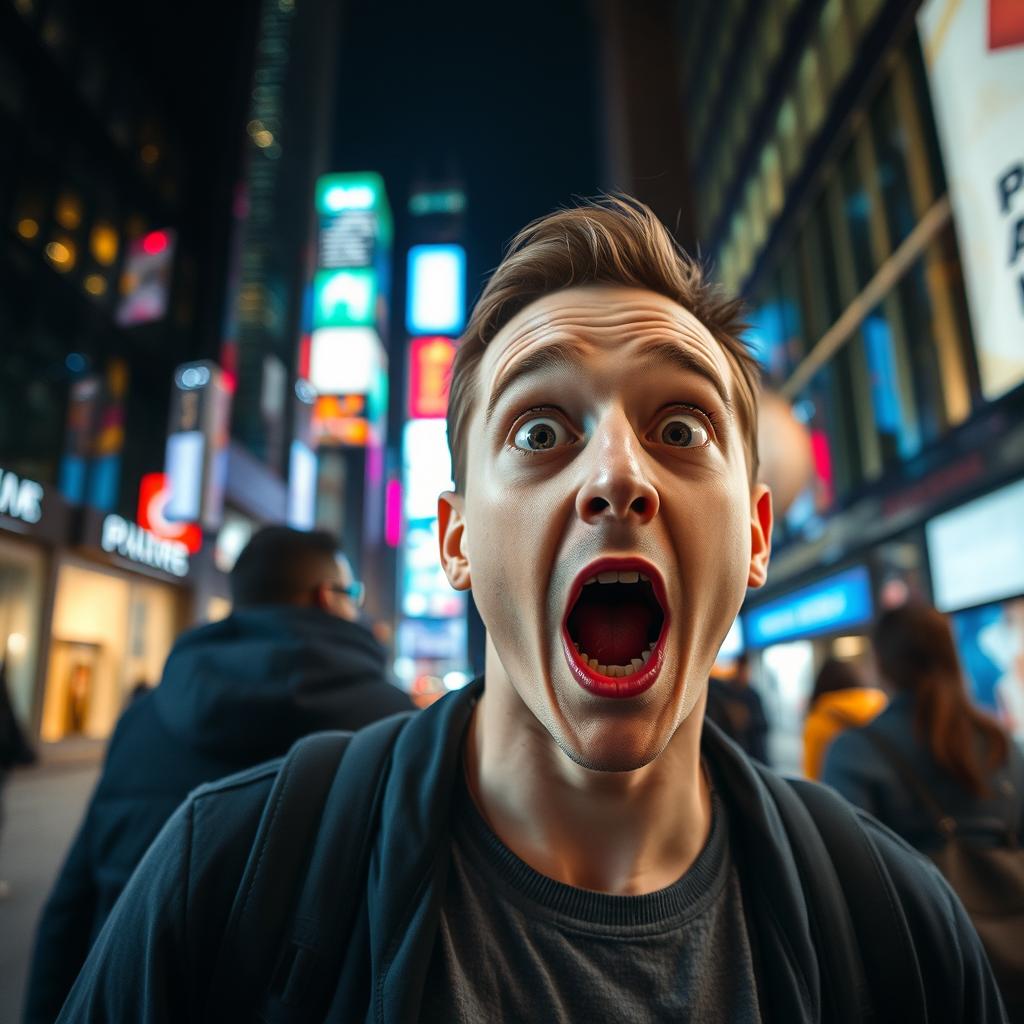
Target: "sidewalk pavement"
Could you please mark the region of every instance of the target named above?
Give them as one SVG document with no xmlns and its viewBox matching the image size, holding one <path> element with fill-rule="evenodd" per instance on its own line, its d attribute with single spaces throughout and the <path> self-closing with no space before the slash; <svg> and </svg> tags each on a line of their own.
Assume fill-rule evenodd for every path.
<svg viewBox="0 0 1024 1024">
<path fill-rule="evenodd" d="M 100 741 L 78 739 L 57 744 L 42 744 L 39 765 L 10 774 L 3 795 L 3 823 L 0 835 L 0 878 L 10 883 L 10 894 L 0 901 L 0 1021 L 13 1023 L 19 1020 L 31 946 L 39 914 L 79 823 L 96 780 L 105 744 Z"/>
</svg>

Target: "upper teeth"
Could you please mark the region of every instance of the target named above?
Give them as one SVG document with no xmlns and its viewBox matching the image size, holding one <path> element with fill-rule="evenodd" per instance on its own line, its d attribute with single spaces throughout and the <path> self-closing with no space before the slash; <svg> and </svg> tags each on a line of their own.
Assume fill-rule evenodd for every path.
<svg viewBox="0 0 1024 1024">
<path fill-rule="evenodd" d="M 621 583 L 634 584 L 638 582 L 650 582 L 649 577 L 635 570 L 609 570 L 600 572 L 586 580 L 584 585 L 589 585 L 595 583 Z"/>
</svg>

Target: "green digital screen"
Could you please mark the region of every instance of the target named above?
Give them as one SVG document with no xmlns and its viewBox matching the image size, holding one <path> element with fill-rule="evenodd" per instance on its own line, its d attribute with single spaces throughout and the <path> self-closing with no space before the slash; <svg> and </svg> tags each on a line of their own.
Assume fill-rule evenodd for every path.
<svg viewBox="0 0 1024 1024">
<path fill-rule="evenodd" d="M 314 280 L 314 328 L 358 326 L 370 326 L 375 323 L 378 287 L 376 272 L 369 268 L 348 268 L 335 270 L 317 271 Z"/>
</svg>

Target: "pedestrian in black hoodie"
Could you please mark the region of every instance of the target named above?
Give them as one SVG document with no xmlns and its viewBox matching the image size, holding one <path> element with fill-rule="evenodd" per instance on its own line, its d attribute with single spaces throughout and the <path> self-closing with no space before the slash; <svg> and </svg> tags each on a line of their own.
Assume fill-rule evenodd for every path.
<svg viewBox="0 0 1024 1024">
<path fill-rule="evenodd" d="M 110 743 L 102 775 L 40 921 L 27 992 L 25 1021 L 54 1021 L 103 923 L 144 852 L 176 808 L 194 787 L 284 754 L 296 740 L 312 732 L 330 729 L 354 730 L 383 717 L 413 708 L 407 696 L 386 681 L 385 652 L 358 618 L 360 590 L 333 537 L 323 532 L 306 533 L 276 526 L 257 532 L 240 556 L 231 577 L 234 612 L 226 619 L 191 630 L 179 638 L 167 661 L 160 685 L 132 702 L 121 717 Z"/>
</svg>

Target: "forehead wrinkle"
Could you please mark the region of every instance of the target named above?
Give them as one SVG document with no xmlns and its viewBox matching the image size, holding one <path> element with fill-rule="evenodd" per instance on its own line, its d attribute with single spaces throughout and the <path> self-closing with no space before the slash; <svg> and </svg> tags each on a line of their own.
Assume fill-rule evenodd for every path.
<svg viewBox="0 0 1024 1024">
<path fill-rule="evenodd" d="M 591 349 L 607 349 L 656 338 L 678 351 L 660 353 L 682 368 L 706 377 L 715 387 L 728 412 L 734 411 L 728 388 L 732 373 L 721 345 L 690 310 L 671 299 L 642 289 L 586 286 L 542 297 L 519 313 L 492 339 L 484 354 L 481 371 L 491 356 L 496 363 L 492 372 L 485 421 L 489 420 L 508 387 L 527 373 L 553 367 L 556 362 L 584 361 Z M 557 350 L 533 360 L 530 352 L 542 346 Z M 534 366 L 525 365 L 521 373 L 513 365 L 520 356 Z M 557 297 L 559 306 L 545 309 L 544 302 Z M 504 344 L 493 344 L 504 334 Z"/>
<path fill-rule="evenodd" d="M 517 350 L 510 353 L 495 370 L 485 415 L 485 423 L 489 421 L 502 398 L 519 379 L 529 375 L 585 361 L 589 353 L 588 348 L 577 340 L 563 336 L 543 343 L 521 345 Z M 525 355 L 517 356 L 524 348 L 528 350 Z"/>
</svg>

